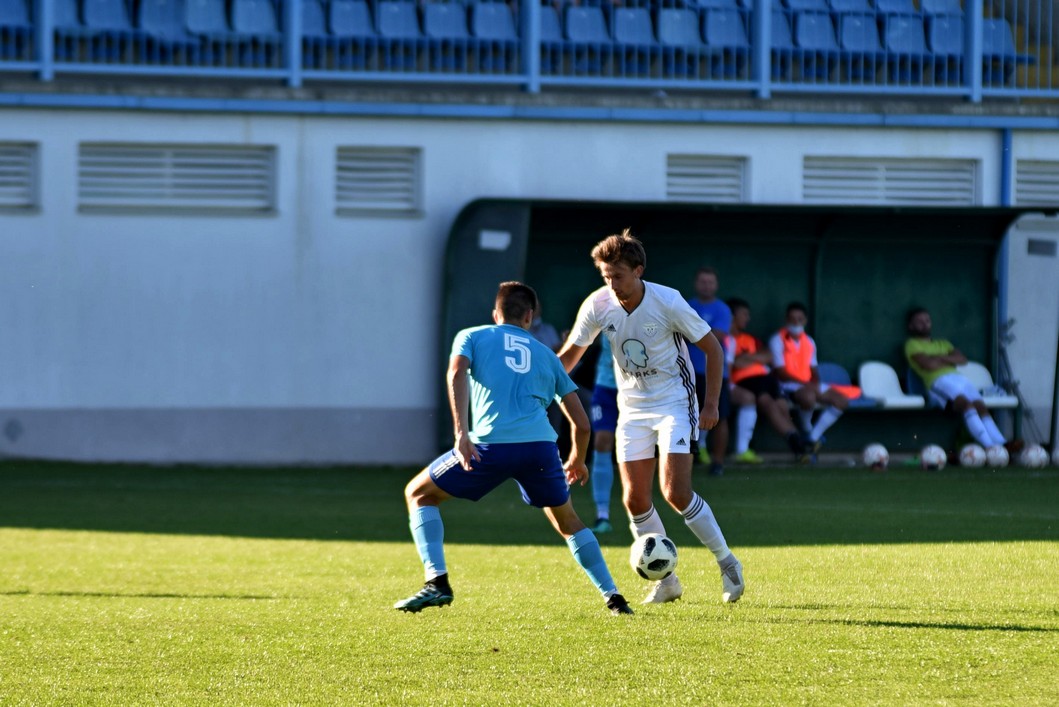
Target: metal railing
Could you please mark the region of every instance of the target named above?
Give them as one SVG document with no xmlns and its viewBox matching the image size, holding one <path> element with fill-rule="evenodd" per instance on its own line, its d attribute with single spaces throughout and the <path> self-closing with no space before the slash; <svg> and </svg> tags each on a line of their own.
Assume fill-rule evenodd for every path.
<svg viewBox="0 0 1059 707">
<path fill-rule="evenodd" d="M 542 4 L 532 1 L 515 5 L 485 0 L 426 1 L 404 0 L 0 0 L 0 71 L 31 73 L 48 82 L 58 74 L 157 75 L 278 80 L 297 87 L 306 82 L 386 82 L 506 84 L 534 92 L 554 86 L 748 92 L 764 98 L 776 93 L 896 94 L 959 97 L 978 102 L 987 97 L 1059 98 L 1056 46 L 1059 18 L 1050 0 L 817 0 L 600 0 Z"/>
</svg>

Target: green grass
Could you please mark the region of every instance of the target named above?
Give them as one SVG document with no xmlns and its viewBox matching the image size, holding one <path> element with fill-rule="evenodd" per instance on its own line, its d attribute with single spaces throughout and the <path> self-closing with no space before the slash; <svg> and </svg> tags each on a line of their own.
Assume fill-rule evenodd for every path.
<svg viewBox="0 0 1059 707">
<path fill-rule="evenodd" d="M 421 584 L 421 569 L 408 535 L 401 490 L 413 470 L 373 469 L 271 470 L 114 467 L 0 463 L 0 704 L 690 704 L 1059 704 L 1059 472 L 1025 470 L 867 473 L 861 470 L 791 469 L 732 471 L 722 479 L 697 479 L 746 569 L 748 593 L 736 606 L 722 606 L 716 564 L 673 512 L 662 515 L 680 549 L 685 598 L 675 604 L 639 608 L 634 617 L 612 617 L 539 512 L 522 506 L 513 487 L 504 487 L 477 505 L 454 500 L 442 508 L 456 601 L 451 607 L 406 616 L 389 607 Z M 604 552 L 623 592 L 637 601 L 646 587 L 626 566 L 627 531 L 603 537 Z M 591 516 L 587 490 L 577 489 L 574 503 Z"/>
</svg>

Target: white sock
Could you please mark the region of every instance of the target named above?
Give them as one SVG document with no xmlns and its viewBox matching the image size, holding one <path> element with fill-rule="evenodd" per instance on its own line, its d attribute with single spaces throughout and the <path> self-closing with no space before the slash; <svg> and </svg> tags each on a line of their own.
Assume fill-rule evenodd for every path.
<svg viewBox="0 0 1059 707">
<path fill-rule="evenodd" d="M 634 538 L 650 533 L 655 533 L 666 535 L 664 526 L 653 505 L 647 512 L 636 516 L 630 516 L 630 529 Z"/>
<path fill-rule="evenodd" d="M 813 409 L 806 410 L 799 407 L 798 412 L 801 423 L 801 429 L 805 431 L 809 431 L 813 429 L 812 419 L 814 411 Z"/>
<path fill-rule="evenodd" d="M 995 422 L 992 416 L 988 415 L 981 418 L 983 424 L 989 437 L 990 437 L 992 445 L 1003 445 L 1006 441 Z"/>
<path fill-rule="evenodd" d="M 975 440 L 981 445 L 986 448 L 993 445 L 982 419 L 974 408 L 969 408 L 963 415 L 967 429 Z"/>
<path fill-rule="evenodd" d="M 682 511 L 686 523 L 699 540 L 713 553 L 718 561 L 727 558 L 731 553 L 726 543 L 723 535 L 709 506 L 698 494 L 694 494 L 690 505 Z"/>
<path fill-rule="evenodd" d="M 737 421 L 737 435 L 735 452 L 738 454 L 745 452 L 749 449 L 749 444 L 753 436 L 757 418 L 757 412 L 756 405 L 739 406 Z"/>
<path fill-rule="evenodd" d="M 833 406 L 830 406 L 822 412 L 815 425 L 810 432 L 810 440 L 814 442 L 818 441 L 823 435 L 823 433 L 841 417 L 842 411 Z"/>
</svg>

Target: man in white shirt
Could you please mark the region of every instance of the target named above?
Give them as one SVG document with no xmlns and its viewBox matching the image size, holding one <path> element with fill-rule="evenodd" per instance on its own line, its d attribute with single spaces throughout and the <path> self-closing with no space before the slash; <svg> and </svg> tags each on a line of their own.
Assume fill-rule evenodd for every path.
<svg viewBox="0 0 1059 707">
<path fill-rule="evenodd" d="M 633 536 L 666 532 L 652 501 L 656 445 L 660 456 L 660 487 L 667 502 L 682 515 L 689 528 L 714 554 L 721 569 L 723 602 L 736 602 L 745 591 L 741 564 L 729 549 L 710 507 L 691 487 L 691 441 L 697 437 L 699 429 L 708 430 L 717 425 L 723 351 L 707 324 L 688 304 L 677 290 L 641 280 L 646 258 L 642 244 L 626 229 L 622 234 L 609 236 L 594 247 L 591 255 L 606 285 L 588 296 L 580 309 L 574 326 L 558 357 L 569 372 L 601 331 L 609 341 L 613 353 L 619 393 L 619 416 L 615 448 L 623 485 L 623 498 Z M 696 400 L 694 373 L 685 338 L 706 353 L 706 392 L 701 411 Z M 663 603 L 680 598 L 683 589 L 675 574 L 654 584 L 644 603 Z"/>
</svg>

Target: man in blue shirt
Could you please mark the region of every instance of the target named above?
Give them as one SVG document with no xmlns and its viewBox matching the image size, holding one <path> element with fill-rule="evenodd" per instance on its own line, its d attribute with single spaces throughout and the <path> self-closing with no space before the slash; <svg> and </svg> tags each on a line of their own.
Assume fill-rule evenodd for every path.
<svg viewBox="0 0 1059 707">
<path fill-rule="evenodd" d="M 698 270 L 695 281 L 695 297 L 689 299 L 689 305 L 708 323 L 724 348 L 732 318 L 732 312 L 726 303 L 717 297 L 719 279 L 715 268 L 707 266 Z M 716 476 L 722 475 L 729 438 L 728 416 L 730 411 L 729 387 L 729 373 L 725 361 L 719 403 L 719 422 L 710 433 L 710 454 L 706 450 L 705 435 L 700 435 L 697 459 L 709 465 L 709 474 Z M 706 363 L 705 355 L 698 347 L 688 346 L 694 369 L 698 399 L 702 400 L 704 395 Z"/>
<path fill-rule="evenodd" d="M 589 480 L 586 462 L 591 426 L 572 382 L 555 353 L 528 333 L 539 305 L 534 289 L 514 281 L 500 284 L 493 313 L 495 325 L 470 328 L 459 332 L 454 339 L 447 378 L 447 391 L 454 423 L 455 447 L 432 462 L 409 482 L 405 490 L 412 534 L 425 570 L 426 583 L 421 591 L 396 603 L 393 608 L 411 613 L 454 601 L 443 552 L 443 526 L 438 505 L 452 496 L 477 501 L 509 478 L 518 482 L 524 502 L 540 508 L 567 543 L 575 559 L 605 599 L 607 607 L 614 614 L 634 613 L 617 589 L 594 536 L 577 515 L 570 500 L 569 485 Z M 556 398 L 573 431 L 571 452 L 564 466 L 556 445 L 557 435 L 547 419 L 546 407 Z"/>
</svg>

